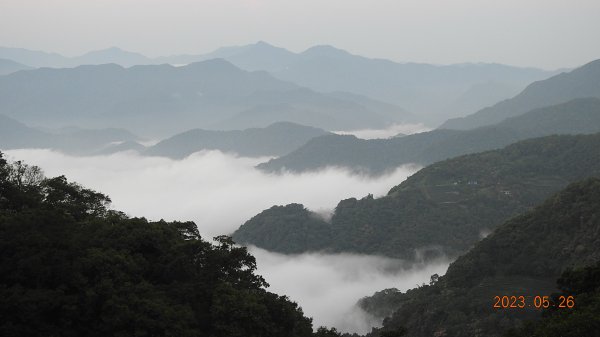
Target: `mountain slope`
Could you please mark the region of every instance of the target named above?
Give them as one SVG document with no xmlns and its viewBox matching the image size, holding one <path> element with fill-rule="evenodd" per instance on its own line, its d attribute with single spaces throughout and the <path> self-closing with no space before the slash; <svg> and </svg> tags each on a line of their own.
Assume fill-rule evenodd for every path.
<svg viewBox="0 0 600 337">
<path fill-rule="evenodd" d="M 416 337 L 427 336 L 502 336 L 507 329 L 520 325 L 523 320 L 539 318 L 541 310 L 534 309 L 534 296 L 548 296 L 556 291 L 555 280 L 568 268 L 590 265 L 600 261 L 600 179 L 592 178 L 573 184 L 545 201 L 542 205 L 527 213 L 509 220 L 480 242 L 466 254 L 451 264 L 446 274 L 433 284 L 408 291 L 404 294 L 390 289 L 376 298 L 362 300 L 363 307 L 377 307 L 377 303 L 395 303 L 396 310 L 392 317 L 385 320 L 383 330 L 394 330 L 402 326 L 408 329 L 408 336 Z M 494 309 L 494 296 L 525 296 L 526 307 L 521 309 Z M 575 297 L 575 307 L 584 298 Z M 572 309 L 553 309 L 566 312 Z"/>
<path fill-rule="evenodd" d="M 0 149 L 12 149 L 35 148 L 52 149 L 71 154 L 94 154 L 112 143 L 119 142 L 131 142 L 139 138 L 124 129 L 84 129 L 72 128 L 57 130 L 37 130 L 6 116 L 0 115 Z"/>
<path fill-rule="evenodd" d="M 523 141 L 498 150 L 463 156 L 433 164 L 421 170 L 399 185 L 391 189 L 387 196 L 375 199 L 371 195 L 359 200 L 354 198 L 343 200 L 338 204 L 330 222 L 320 221 L 320 232 L 328 233 L 319 250 L 382 255 L 407 259 L 415 259 L 417 253 L 434 256 L 442 254 L 455 256 L 468 250 L 486 232 L 513 216 L 526 211 L 571 182 L 600 174 L 600 134 L 583 136 L 552 136 Z M 315 249 L 304 238 L 316 235 L 307 231 L 304 226 L 287 226 L 291 218 L 298 218 L 297 222 L 303 223 L 311 213 L 306 210 L 295 215 L 281 216 L 266 210 L 241 226 L 233 235 L 236 241 L 284 253 L 298 253 Z"/>
<path fill-rule="evenodd" d="M 315 46 L 300 54 L 299 60 L 291 64 L 283 70 L 272 73 L 278 78 L 291 81 L 315 90 L 327 92 L 336 91 L 344 91 L 365 95 L 380 100 L 400 105 L 430 122 L 440 121 L 452 116 L 460 116 L 470 113 L 470 111 L 450 110 L 456 101 L 475 86 L 492 81 L 517 90 L 536 80 L 547 78 L 552 73 L 535 69 L 519 68 L 493 64 L 464 64 L 441 66 L 411 63 L 398 63 L 381 59 L 372 59 L 351 54 L 331 46 Z M 481 103 L 492 104 L 496 102 L 482 99 Z M 459 110 L 463 106 L 456 106 Z M 480 97 L 486 97 L 487 93 Z"/>
<path fill-rule="evenodd" d="M 571 134 L 600 132 L 600 98 L 584 98 L 549 107 L 536 109 L 519 116 L 511 118 L 492 126 L 463 131 L 440 129 L 393 139 L 362 140 L 352 136 L 329 135 L 313 139 L 304 146 L 291 153 L 259 165 L 260 169 L 275 172 L 282 170 L 299 171 L 315 170 L 330 166 L 341 166 L 356 170 L 377 174 L 393 169 L 403 164 L 414 163 L 425 165 L 459 155 L 499 148 L 520 140 L 554 134 Z"/>
<path fill-rule="evenodd" d="M 154 64 L 153 60 L 139 53 L 129 52 L 116 47 L 112 47 L 102 50 L 92 51 L 80 56 L 71 59 L 71 66 L 74 67 L 81 65 L 96 65 L 113 63 L 125 67 L 129 67 L 137 65 Z"/>
<path fill-rule="evenodd" d="M 19 48 L 0 47 L 0 58 L 5 58 L 37 68 L 43 67 L 58 68 L 69 68 L 84 65 L 96 65 L 113 63 L 126 67 L 137 65 L 157 63 L 155 61 L 141 54 L 126 51 L 116 47 L 113 47 L 101 50 L 92 51 L 80 56 L 72 57 L 68 57 L 55 53 L 49 53 L 41 51 L 36 51 Z"/>
<path fill-rule="evenodd" d="M 461 118 L 453 119 L 449 120 L 440 126 L 440 128 L 453 129 L 470 129 L 485 125 L 490 125 L 510 117 L 517 116 L 533 109 L 565 102 L 576 98 L 589 97 L 596 97 L 600 98 L 600 60 L 595 60 L 568 73 L 563 73 L 542 81 L 535 82 L 530 85 L 518 95 L 513 98 L 503 101 L 491 107 L 485 108 L 471 115 Z"/>
<path fill-rule="evenodd" d="M 346 130 L 363 129 L 367 124 L 372 128 L 383 128 L 393 123 L 414 121 L 415 117 L 397 106 L 373 100 L 363 96 L 344 93 L 323 94 L 304 88 L 300 88 L 284 92 L 264 91 L 257 92 L 242 101 L 243 105 L 251 107 L 218 124 L 218 128 L 229 129 L 241 129 L 251 127 L 264 127 L 278 120 L 291 122 L 304 125 L 317 126 L 329 130 Z"/>
<path fill-rule="evenodd" d="M 25 64 L 34 67 L 64 67 L 69 66 L 69 60 L 67 57 L 54 53 L 49 53 L 41 51 L 36 51 L 20 48 L 0 47 L 0 58 L 9 59 L 19 63 Z"/>
<path fill-rule="evenodd" d="M 8 59 L 1 59 L 0 57 L 0 76 L 2 75 L 6 75 L 21 70 L 27 70 L 32 69 L 31 67 L 18 63 Z"/>
<path fill-rule="evenodd" d="M 27 126 L 26 125 L 4 115 L 0 115 L 0 149 L 27 148 L 40 146 L 43 144 L 48 144 L 54 141 L 54 137 L 49 134 Z"/>
<path fill-rule="evenodd" d="M 147 149 L 143 154 L 165 156 L 173 158 L 182 158 L 202 150 L 219 150 L 225 152 L 233 152 L 239 155 L 252 157 L 281 155 L 289 152 L 302 145 L 312 138 L 326 134 L 325 130 L 284 122 L 279 122 L 262 129 L 251 129 L 231 131 L 191 130 L 164 140 Z"/>
</svg>

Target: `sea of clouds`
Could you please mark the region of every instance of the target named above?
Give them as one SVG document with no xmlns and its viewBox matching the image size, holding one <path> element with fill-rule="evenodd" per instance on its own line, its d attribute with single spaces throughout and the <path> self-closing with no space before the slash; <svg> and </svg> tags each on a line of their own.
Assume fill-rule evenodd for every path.
<svg viewBox="0 0 600 337">
<path fill-rule="evenodd" d="M 351 197 L 360 198 L 370 193 L 376 197 L 384 195 L 393 187 L 418 170 L 418 166 L 408 165 L 400 167 L 390 174 L 378 177 L 357 175 L 338 168 L 330 168 L 317 172 L 294 174 L 270 174 L 259 171 L 254 166 L 268 159 L 239 157 L 217 151 L 203 151 L 180 160 L 158 157 L 144 157 L 132 152 L 126 152 L 101 156 L 76 157 L 49 150 L 6 150 L 7 157 L 41 167 L 47 176 L 65 175 L 70 180 L 109 195 L 114 209 L 121 210 L 131 216 L 142 216 L 152 220 L 194 220 L 202 235 L 208 238 L 218 235 L 231 233 L 248 219 L 273 205 L 283 205 L 294 202 L 301 203 L 310 209 L 324 213 L 330 212 L 340 200 Z M 334 326 L 343 331 L 365 332 L 380 322 L 357 309 L 354 305 L 358 299 L 383 289 L 393 287 L 405 290 L 427 281 L 433 273 L 443 274 L 448 264 L 447 260 L 428 265 L 406 266 L 396 260 L 372 256 L 341 254 L 306 254 L 286 256 L 251 247 L 251 252 L 256 256 L 259 272 L 271 284 L 270 291 L 286 295 L 300 304 L 307 315 L 313 317 L 315 326 Z"/>
</svg>

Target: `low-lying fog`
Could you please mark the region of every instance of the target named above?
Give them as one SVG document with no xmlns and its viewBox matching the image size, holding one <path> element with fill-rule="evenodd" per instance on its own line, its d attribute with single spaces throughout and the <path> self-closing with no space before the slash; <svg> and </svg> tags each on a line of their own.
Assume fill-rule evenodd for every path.
<svg viewBox="0 0 600 337">
<path fill-rule="evenodd" d="M 370 316 L 355 305 L 358 299 L 384 289 L 395 288 L 404 291 L 428 282 L 433 274 L 444 275 L 450 261 L 441 260 L 427 264 L 419 264 L 408 267 L 402 265 L 398 260 L 382 257 L 347 254 L 305 254 L 288 256 L 269 252 L 251 246 L 250 251 L 257 259 L 258 271 L 270 284 L 270 291 L 281 294 L 285 294 L 300 304 L 307 315 L 312 317 L 315 328 L 322 326 L 333 326 L 344 332 L 356 332 L 362 334 L 370 331 L 372 327 L 381 325 L 381 320 Z"/>
<path fill-rule="evenodd" d="M 432 129 L 422 124 L 394 124 L 384 129 L 366 129 L 347 131 L 334 131 L 334 133 L 342 135 L 353 135 L 359 138 L 366 139 L 385 139 L 397 136 L 407 135 L 424 132 L 430 131 Z"/>
<path fill-rule="evenodd" d="M 333 168 L 311 173 L 277 175 L 260 172 L 253 167 L 269 158 L 243 158 L 215 151 L 198 152 L 182 160 L 140 156 L 134 153 L 119 153 L 107 156 L 75 157 L 48 150 L 6 150 L 7 158 L 40 166 L 47 176 L 65 175 L 70 180 L 105 193 L 111 197 L 114 208 L 133 216 L 143 216 L 151 220 L 194 220 L 205 238 L 231 233 L 245 221 L 272 205 L 283 205 L 293 202 L 301 203 L 310 209 L 325 212 L 334 208 L 341 199 L 352 197 L 360 198 L 370 193 L 380 197 L 419 168 L 409 165 L 401 167 L 390 174 L 375 178 L 351 174 L 347 171 Z M 398 268 L 398 261 L 373 256 L 304 254 L 296 256 L 284 256 L 251 247 L 259 265 L 259 271 L 271 285 L 270 291 L 288 295 L 302 306 L 306 314 L 313 317 L 315 326 L 323 325 L 334 326 L 341 330 L 363 332 L 370 330 L 370 324 L 377 324 L 353 308 L 354 303 L 360 298 L 382 289 L 392 287 L 406 289 L 428 281 L 433 273 L 443 274 L 447 266 L 445 262 L 403 270 Z"/>
</svg>

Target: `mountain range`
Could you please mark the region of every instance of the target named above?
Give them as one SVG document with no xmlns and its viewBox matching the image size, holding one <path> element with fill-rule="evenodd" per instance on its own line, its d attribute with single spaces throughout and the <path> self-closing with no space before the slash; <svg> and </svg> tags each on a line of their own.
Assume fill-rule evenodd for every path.
<svg viewBox="0 0 600 337">
<path fill-rule="evenodd" d="M 314 46 L 301 53 L 295 53 L 261 41 L 254 44 L 221 48 L 213 52 L 196 55 L 179 55 L 155 58 L 149 58 L 137 53 L 128 52 L 114 47 L 71 58 L 52 53 L 38 52 L 14 48 L 0 48 L 0 58 L 6 58 L 34 67 L 53 67 L 60 68 L 96 64 L 115 63 L 126 67 L 148 64 L 165 64 L 182 65 L 219 58 L 224 59 L 247 71 L 267 71 L 276 78 L 292 82 L 319 92 L 345 91 L 366 96 L 403 107 L 420 117 L 422 121 L 432 124 L 440 123 L 450 117 L 463 116 L 512 96 L 532 82 L 549 77 L 557 72 L 530 68 L 522 68 L 496 64 L 474 64 L 436 65 L 413 63 L 399 63 L 388 60 L 362 57 L 328 45 Z"/>
<path fill-rule="evenodd" d="M 275 122 L 282 121 L 301 123 L 330 130 L 343 130 L 367 128 L 380 128 L 392 124 L 415 119 L 401 108 L 356 95 L 322 94 L 275 78 L 265 72 L 250 72 L 242 70 L 220 58 L 177 67 L 169 65 L 149 65 L 126 68 L 113 64 L 84 66 L 74 68 L 56 69 L 44 68 L 28 71 L 22 71 L 0 77 L 0 113 L 32 126 L 57 128 L 72 125 L 88 128 L 123 127 L 143 136 L 154 138 L 168 136 L 197 127 L 223 129 L 232 129 L 252 127 L 264 127 Z"/>
<path fill-rule="evenodd" d="M 0 150 L 29 148 L 50 149 L 74 155 L 102 155 L 125 151 L 134 151 L 142 155 L 151 156 L 161 156 L 179 159 L 186 157 L 193 153 L 205 150 L 215 150 L 242 156 L 254 157 L 277 156 L 287 153 L 299 147 L 310 139 L 330 133 L 324 130 L 287 122 L 280 122 L 272 124 L 264 128 L 252 128 L 241 130 L 218 131 L 212 130 L 193 129 L 162 140 L 151 146 L 142 146 L 143 141 L 137 136 L 124 129 L 84 129 L 76 127 L 70 127 L 57 129 L 45 128 L 32 128 L 9 117 L 0 115 Z"/>
<path fill-rule="evenodd" d="M 288 154 L 258 165 L 260 169 L 271 172 L 279 172 L 283 170 L 298 172 L 323 169 L 332 166 L 349 168 L 355 171 L 373 174 L 382 174 L 404 164 L 414 163 L 424 165 L 460 155 L 499 148 L 520 140 L 554 134 L 571 134 L 600 132 L 600 98 L 584 98 L 548 107 L 535 109 L 519 116 L 509 118 L 497 124 L 464 131 L 443 129 L 394 138 L 365 140 L 349 135 L 327 135 L 312 139 L 307 144 Z"/>
<path fill-rule="evenodd" d="M 95 65 L 113 63 L 126 67 L 137 65 L 150 64 L 156 64 L 153 60 L 141 54 L 126 51 L 116 47 L 107 48 L 102 50 L 92 51 L 82 55 L 74 57 L 68 57 L 55 53 L 50 53 L 42 51 L 31 50 L 20 48 L 0 47 L 0 58 L 5 58 L 36 68 L 46 67 L 55 68 L 67 68 L 76 67 L 82 65 Z"/>
</svg>

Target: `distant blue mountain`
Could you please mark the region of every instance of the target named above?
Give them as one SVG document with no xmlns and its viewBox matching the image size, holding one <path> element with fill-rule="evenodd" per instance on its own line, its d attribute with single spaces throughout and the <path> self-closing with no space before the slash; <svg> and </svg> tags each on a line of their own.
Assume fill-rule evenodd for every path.
<svg viewBox="0 0 600 337">
<path fill-rule="evenodd" d="M 532 68 L 523 68 L 494 64 L 460 64 L 443 66 L 414 63 L 399 63 L 388 60 L 367 58 L 327 45 L 315 46 L 301 53 L 295 53 L 262 41 L 249 45 L 220 48 L 210 53 L 193 55 L 176 55 L 151 59 L 140 54 L 128 52 L 114 47 L 104 50 L 91 52 L 82 56 L 69 58 L 60 55 L 9 48 L 0 48 L 0 58 L 6 58 L 35 67 L 73 67 L 84 64 L 98 64 L 115 63 L 126 67 L 144 64 L 163 64 L 184 65 L 211 59 L 222 58 L 242 69 L 249 71 L 265 70 L 278 79 L 292 82 L 319 92 L 326 93 L 340 91 L 353 93 L 401 106 L 431 125 L 440 123 L 451 117 L 464 116 L 513 96 L 532 82 L 550 77 L 556 73 Z"/>
</svg>

